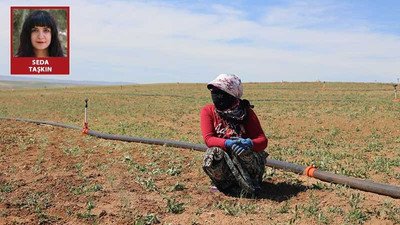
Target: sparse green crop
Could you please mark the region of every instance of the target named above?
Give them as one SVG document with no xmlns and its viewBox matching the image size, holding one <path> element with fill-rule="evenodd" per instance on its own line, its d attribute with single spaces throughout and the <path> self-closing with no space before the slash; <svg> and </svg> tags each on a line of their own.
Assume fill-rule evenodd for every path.
<svg viewBox="0 0 400 225">
<path fill-rule="evenodd" d="M 169 212 L 175 214 L 181 214 L 185 210 L 183 202 L 177 202 L 175 198 L 169 199 L 171 198 L 167 198 L 167 208 L 166 212 Z"/>
<path fill-rule="evenodd" d="M 237 216 L 241 213 L 248 214 L 252 214 L 256 212 L 257 206 L 254 202 L 250 201 L 247 203 L 240 203 L 236 201 L 219 201 L 214 204 L 214 207 L 224 211 L 227 215 L 236 216 Z"/>
<path fill-rule="evenodd" d="M 267 168 L 263 178 L 263 193 L 254 198 L 227 196 L 219 192 L 209 192 L 210 181 L 201 167 L 204 153 L 165 146 L 105 140 L 86 135 L 81 135 L 80 131 L 13 121 L 1 121 L 0 138 L 0 185 L 1 219 L 12 225 L 14 218 L 21 223 L 66 223 L 73 220 L 84 223 L 150 224 L 203 224 L 228 221 L 232 224 L 352 224 L 380 221 L 384 224 L 400 223 L 400 203 L 383 196 L 355 190 L 342 185 L 331 184 L 282 170 Z M 391 101 L 393 93 L 391 84 L 373 83 L 339 83 L 329 82 L 325 91 L 321 90 L 322 82 L 296 83 L 278 83 L 244 83 L 244 98 L 249 99 L 269 140 L 269 157 L 306 166 L 315 165 L 318 169 L 347 176 L 400 186 L 400 135 L 399 131 L 400 105 Z M 152 84 L 144 85 L 97 87 L 54 88 L 6 91 L 0 90 L 0 116 L 50 121 L 82 126 L 85 97 L 89 98 L 89 127 L 93 130 L 110 134 L 181 141 L 204 145 L 200 127 L 200 111 L 203 106 L 212 102 L 205 84 Z M 32 215 L 32 221 L 24 221 L 22 215 Z M 325 99 L 341 99 L 347 101 L 322 101 Z M 291 101 L 302 98 L 308 101 Z"/>
</svg>

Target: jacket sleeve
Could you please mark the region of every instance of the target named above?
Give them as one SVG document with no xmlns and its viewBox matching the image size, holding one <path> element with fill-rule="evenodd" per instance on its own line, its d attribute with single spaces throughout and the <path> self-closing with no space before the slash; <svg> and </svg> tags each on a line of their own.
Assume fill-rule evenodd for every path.
<svg viewBox="0 0 400 225">
<path fill-rule="evenodd" d="M 249 108 L 248 113 L 249 111 L 249 116 L 248 120 L 245 125 L 245 127 L 247 134 L 248 138 L 252 139 L 254 146 L 253 145 L 253 150 L 257 152 L 260 152 L 267 148 L 268 142 L 268 140 L 263 131 L 257 116 L 251 108 Z"/>
<path fill-rule="evenodd" d="M 217 137 L 215 131 L 214 127 L 213 114 L 211 105 L 207 105 L 202 108 L 201 113 L 201 126 L 202 134 L 204 141 L 208 148 L 209 147 L 218 147 L 224 150 L 226 150 L 225 144 L 225 140 L 226 139 Z"/>
</svg>

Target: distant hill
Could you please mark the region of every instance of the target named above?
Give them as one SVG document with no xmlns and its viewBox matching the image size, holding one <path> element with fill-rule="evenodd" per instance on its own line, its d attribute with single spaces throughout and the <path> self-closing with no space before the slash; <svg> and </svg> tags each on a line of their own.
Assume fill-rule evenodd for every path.
<svg viewBox="0 0 400 225">
<path fill-rule="evenodd" d="M 4 90 L 4 89 L 8 90 L 13 89 L 25 89 L 32 88 L 36 89 L 45 88 L 60 88 L 71 87 L 84 86 L 82 85 L 76 84 L 56 83 L 51 83 L 32 81 L 8 81 L 0 80 L 0 90 Z"/>
<path fill-rule="evenodd" d="M 26 77 L 18 76 L 4 76 L 0 75 L 0 89 L 9 89 L 32 88 L 49 88 L 60 87 L 83 86 L 100 86 L 123 85 L 132 85 L 136 83 L 124 82 L 115 82 L 93 81 L 86 81 L 64 80 L 51 79 L 39 78 Z"/>
</svg>

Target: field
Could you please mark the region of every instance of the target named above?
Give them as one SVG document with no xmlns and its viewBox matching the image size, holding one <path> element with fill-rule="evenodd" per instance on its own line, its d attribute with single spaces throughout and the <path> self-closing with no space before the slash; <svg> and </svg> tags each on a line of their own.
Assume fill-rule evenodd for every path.
<svg viewBox="0 0 400 225">
<path fill-rule="evenodd" d="M 257 197 L 229 196 L 209 191 L 210 181 L 201 168 L 203 153 L 191 150 L 152 145 L 105 140 L 85 135 L 76 130 L 16 121 L 0 120 L 0 224 L 231 224 L 400 224 L 400 200 L 389 197 L 352 189 L 345 186 L 326 183 L 295 173 L 267 168 L 262 184 L 263 192 Z M 394 97 L 392 84 L 354 83 L 327 83 L 324 91 L 321 82 L 308 83 L 245 83 L 243 97 L 250 100 L 269 140 L 267 151 L 271 158 L 307 166 L 313 164 L 325 171 L 392 185 L 400 186 L 400 102 L 391 102 Z M 181 141 L 203 145 L 200 128 L 200 111 L 203 105 L 211 104 L 210 95 L 204 84 L 181 84 L 177 83 L 124 86 L 0 90 L 0 117 L 14 117 L 56 122 L 81 126 L 84 118 L 84 99 L 89 98 L 88 120 L 90 129 L 104 133 Z"/>
</svg>

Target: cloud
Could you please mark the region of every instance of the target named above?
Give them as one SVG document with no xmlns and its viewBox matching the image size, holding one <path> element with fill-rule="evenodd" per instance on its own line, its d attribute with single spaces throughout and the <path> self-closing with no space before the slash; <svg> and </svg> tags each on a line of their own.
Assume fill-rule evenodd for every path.
<svg viewBox="0 0 400 225">
<path fill-rule="evenodd" d="M 335 4 L 329 1 L 290 1 L 288 4 L 271 7 L 268 8 L 262 20 L 263 23 L 268 25 L 294 27 L 302 27 L 320 24 L 332 23 L 339 19 L 336 13 L 340 7 L 337 2 Z"/>
<path fill-rule="evenodd" d="M 217 14 L 223 15 L 225 17 L 233 16 L 235 17 L 239 16 L 243 16 L 246 14 L 243 11 L 239 10 L 236 9 L 232 7 L 219 4 L 214 4 L 210 6 L 215 12 Z"/>
</svg>

